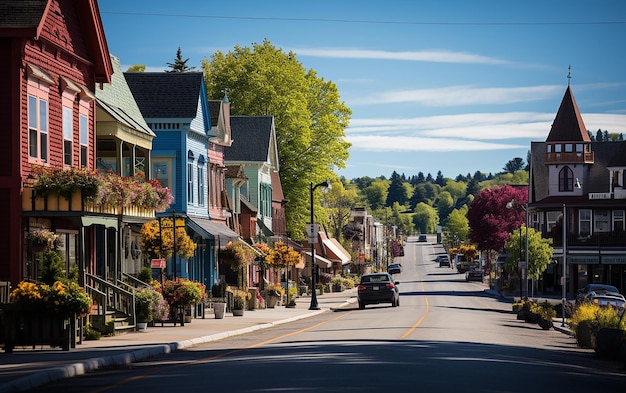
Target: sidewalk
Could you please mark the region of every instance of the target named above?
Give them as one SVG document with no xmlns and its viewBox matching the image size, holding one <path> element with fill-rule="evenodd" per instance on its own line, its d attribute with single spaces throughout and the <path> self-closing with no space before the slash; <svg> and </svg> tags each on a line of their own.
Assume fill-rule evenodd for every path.
<svg viewBox="0 0 626 393">
<path fill-rule="evenodd" d="M 243 317 L 235 317 L 230 313 L 226 313 L 223 319 L 215 319 L 213 314 L 208 314 L 206 319 L 194 319 L 184 326 L 167 324 L 163 326 L 150 327 L 143 332 L 136 332 L 110 337 L 104 337 L 99 340 L 85 341 L 74 349 L 67 351 L 47 347 L 32 349 L 31 347 L 17 348 L 10 354 L 0 352 L 0 393 L 26 391 L 53 381 L 84 374 L 111 365 L 125 365 L 203 343 L 215 341 L 228 337 L 246 333 L 309 317 L 333 310 L 356 301 L 356 288 L 342 292 L 325 294 L 317 297 L 320 310 L 309 310 L 311 297 L 297 297 L 295 308 L 277 307 L 273 309 L 246 310 Z"/>
</svg>

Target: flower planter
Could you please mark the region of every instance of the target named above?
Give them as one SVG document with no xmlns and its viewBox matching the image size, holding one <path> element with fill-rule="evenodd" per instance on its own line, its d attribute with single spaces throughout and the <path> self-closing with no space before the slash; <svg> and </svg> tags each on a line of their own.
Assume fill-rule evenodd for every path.
<svg viewBox="0 0 626 393">
<path fill-rule="evenodd" d="M 619 359 L 621 346 L 624 336 L 624 331 L 618 328 L 601 328 L 596 335 L 596 340 L 595 351 L 599 358 L 613 360 Z"/>
<path fill-rule="evenodd" d="M 234 309 L 232 310 L 233 316 L 243 316 L 244 314 L 244 310 L 242 309 Z"/>
<path fill-rule="evenodd" d="M 279 298 L 276 296 L 275 296 L 269 295 L 271 296 L 267 296 L 266 303 L 267 308 L 275 308 L 276 304 L 277 305 Z"/>
<path fill-rule="evenodd" d="M 11 353 L 16 346 L 27 346 L 48 345 L 52 347 L 60 347 L 65 351 L 69 351 L 71 347 L 75 347 L 76 343 L 76 319 L 72 317 L 66 317 L 50 314 L 44 314 L 28 313 L 17 310 L 6 304 L 3 309 L 4 313 L 4 348 L 7 353 Z"/>
<path fill-rule="evenodd" d="M 587 320 L 582 320 L 578 325 L 575 333 L 576 337 L 577 343 L 581 348 L 589 349 L 594 347 L 595 341 L 595 335 L 593 331 L 593 327 L 591 322 Z"/>
<path fill-rule="evenodd" d="M 146 322 L 137 322 L 136 329 L 139 331 L 145 331 L 147 328 L 148 323 Z"/>
<path fill-rule="evenodd" d="M 226 306 L 226 303 L 222 302 L 216 302 L 213 304 L 215 319 L 223 319 L 224 317 L 225 310 Z"/>
</svg>

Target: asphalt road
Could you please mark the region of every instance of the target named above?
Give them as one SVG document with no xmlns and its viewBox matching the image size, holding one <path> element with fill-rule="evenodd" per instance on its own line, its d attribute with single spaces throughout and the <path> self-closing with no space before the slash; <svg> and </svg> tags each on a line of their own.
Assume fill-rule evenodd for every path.
<svg viewBox="0 0 626 393">
<path fill-rule="evenodd" d="M 379 391 L 410 392 L 426 391 L 445 392 L 623 392 L 626 385 L 626 373 L 619 363 L 598 360 L 592 351 L 577 348 L 574 338 L 553 330 L 545 331 L 536 326 L 516 320 L 509 304 L 485 295 L 483 283 L 464 282 L 464 277 L 450 268 L 440 268 L 434 261 L 439 246 L 428 243 L 408 243 L 402 260 L 404 271 L 397 276 L 401 290 L 400 307 L 394 308 L 387 304 L 369 305 L 363 310 L 351 307 L 245 335 L 193 347 L 121 369 L 112 369 L 47 385 L 39 392 L 313 392 L 368 392 Z"/>
</svg>

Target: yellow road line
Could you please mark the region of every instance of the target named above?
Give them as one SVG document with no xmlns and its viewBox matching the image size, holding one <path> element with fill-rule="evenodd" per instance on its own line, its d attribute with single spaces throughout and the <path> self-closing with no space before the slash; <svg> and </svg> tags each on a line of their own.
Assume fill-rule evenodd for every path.
<svg viewBox="0 0 626 393">
<path fill-rule="evenodd" d="M 414 330 L 419 327 L 424 320 L 429 311 L 429 304 L 427 296 L 424 296 L 425 304 L 425 310 L 423 314 L 417 322 L 404 334 L 400 337 L 400 339 L 404 339 L 414 332 Z M 422 281 L 421 286 L 421 290 L 424 291 L 424 284 Z"/>
<path fill-rule="evenodd" d="M 231 355 L 245 350 L 261 346 L 298 334 L 308 331 L 323 325 L 340 319 L 350 314 L 355 311 L 350 311 L 342 314 L 332 319 L 327 320 L 297 331 L 285 334 L 259 343 L 253 344 L 243 348 L 230 350 L 223 352 L 223 353 L 200 359 L 188 362 L 182 362 L 177 364 L 160 367 L 144 374 L 127 378 L 112 385 L 103 387 L 89 391 L 92 393 L 99 393 L 104 392 L 153 375 L 158 374 L 165 368 L 170 369 L 174 369 L 191 365 L 205 363 Z"/>
</svg>

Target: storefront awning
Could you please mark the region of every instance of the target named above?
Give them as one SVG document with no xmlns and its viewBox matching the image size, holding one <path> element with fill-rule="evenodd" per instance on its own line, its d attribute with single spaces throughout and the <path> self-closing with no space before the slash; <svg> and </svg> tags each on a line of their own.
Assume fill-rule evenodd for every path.
<svg viewBox="0 0 626 393">
<path fill-rule="evenodd" d="M 321 239 L 326 250 L 326 257 L 332 261 L 341 262 L 342 265 L 350 263 L 351 259 L 350 255 L 336 239 L 332 238 Z"/>
<path fill-rule="evenodd" d="M 206 238 L 218 240 L 220 246 L 224 246 L 231 241 L 239 241 L 239 235 L 224 224 L 207 219 L 195 217 L 187 217 L 189 226 L 195 231 L 202 234 Z"/>
<path fill-rule="evenodd" d="M 322 268 L 330 268 L 332 265 L 332 261 L 329 260 L 321 256 L 316 253 L 315 256 L 316 263 Z M 305 260 L 307 264 L 311 264 L 311 252 L 304 252 L 305 256 Z"/>
</svg>

